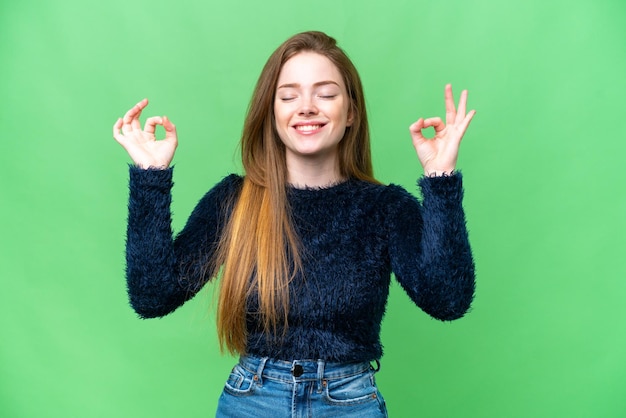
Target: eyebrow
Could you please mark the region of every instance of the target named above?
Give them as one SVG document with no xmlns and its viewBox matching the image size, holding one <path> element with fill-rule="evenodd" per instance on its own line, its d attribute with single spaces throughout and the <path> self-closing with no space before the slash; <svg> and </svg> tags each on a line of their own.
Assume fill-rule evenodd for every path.
<svg viewBox="0 0 626 418">
<path fill-rule="evenodd" d="M 323 81 L 317 82 L 313 84 L 313 87 L 317 87 L 325 85 L 333 84 L 338 86 L 339 88 L 339 84 L 337 82 L 330 80 L 327 80 Z M 277 89 L 286 88 L 298 88 L 302 86 L 298 83 L 289 83 L 278 86 Z"/>
</svg>

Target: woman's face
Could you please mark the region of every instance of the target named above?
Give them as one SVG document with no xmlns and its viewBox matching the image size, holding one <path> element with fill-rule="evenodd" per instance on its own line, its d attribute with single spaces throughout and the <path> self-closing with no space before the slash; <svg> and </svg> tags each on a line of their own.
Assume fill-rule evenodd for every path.
<svg viewBox="0 0 626 418">
<path fill-rule="evenodd" d="M 336 161 L 338 145 L 344 135 L 346 127 L 352 124 L 352 116 L 350 110 L 350 103 L 342 76 L 336 66 L 325 56 L 312 52 L 301 52 L 289 59 L 283 66 L 279 75 L 275 97 L 274 108 L 276 129 L 286 148 L 286 155 L 288 166 L 299 161 L 332 159 Z"/>
</svg>

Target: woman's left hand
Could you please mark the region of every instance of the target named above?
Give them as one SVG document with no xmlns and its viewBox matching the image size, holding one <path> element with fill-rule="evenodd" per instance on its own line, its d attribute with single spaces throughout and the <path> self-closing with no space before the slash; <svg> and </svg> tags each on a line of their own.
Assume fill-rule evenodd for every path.
<svg viewBox="0 0 626 418">
<path fill-rule="evenodd" d="M 438 117 L 425 119 L 421 118 L 409 127 L 415 149 L 426 176 L 439 176 L 445 173 L 450 174 L 455 170 L 461 140 L 475 113 L 473 109 L 466 115 L 467 89 L 461 93 L 458 109 L 456 109 L 452 92 L 452 88 L 450 84 L 445 86 L 446 124 Z M 434 138 L 424 138 L 422 130 L 434 126 L 435 134 Z"/>
</svg>

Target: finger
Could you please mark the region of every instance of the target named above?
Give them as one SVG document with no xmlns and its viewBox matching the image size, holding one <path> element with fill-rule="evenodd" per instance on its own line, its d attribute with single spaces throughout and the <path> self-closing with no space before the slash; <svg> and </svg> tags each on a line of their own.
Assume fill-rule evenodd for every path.
<svg viewBox="0 0 626 418">
<path fill-rule="evenodd" d="M 456 111 L 451 84 L 447 84 L 445 87 L 445 94 L 446 116 L 446 124 L 452 124 L 455 122 L 457 113 Z"/>
<path fill-rule="evenodd" d="M 424 128 L 431 127 L 433 127 L 436 133 L 438 133 L 444 130 L 446 126 L 440 117 L 432 117 L 434 118 L 429 118 L 424 120 Z"/>
<path fill-rule="evenodd" d="M 464 119 L 466 116 L 466 108 L 468 92 L 467 90 L 463 90 L 459 102 L 458 110 L 456 115 L 456 119 L 454 123 L 461 123 Z"/>
<path fill-rule="evenodd" d="M 169 119 L 166 115 L 163 118 L 163 126 L 165 129 L 166 133 L 165 140 L 171 140 L 175 142 L 177 142 L 177 138 L 176 127 Z"/>
<path fill-rule="evenodd" d="M 122 126 L 122 118 L 118 118 L 118 119 L 113 126 L 113 136 L 118 142 L 122 142 L 123 135 L 121 135 L 120 130 Z"/>
<path fill-rule="evenodd" d="M 424 119 L 420 118 L 419 120 L 412 124 L 409 128 L 412 137 L 414 142 L 416 143 L 420 143 L 426 140 L 422 133 L 422 129 L 424 128 Z"/>
<path fill-rule="evenodd" d="M 154 135 L 156 129 L 156 125 L 163 125 L 163 118 L 162 118 L 158 116 L 154 116 L 156 117 L 151 117 L 146 120 L 144 127 L 144 132 Z"/>
<path fill-rule="evenodd" d="M 134 106 L 129 110 L 127 111 L 123 118 L 124 123 L 127 124 L 131 123 L 132 119 L 138 118 L 142 111 L 147 105 L 148 104 L 148 100 L 147 99 L 143 99 Z"/>
<path fill-rule="evenodd" d="M 146 107 L 148 103 L 148 99 L 143 99 L 134 106 L 124 115 L 123 120 L 123 131 L 125 127 L 126 130 L 135 129 L 141 129 L 139 121 L 139 117 L 141 114 L 142 110 Z"/>
<path fill-rule="evenodd" d="M 460 124 L 458 128 L 461 133 L 461 140 L 470 123 L 476 113 L 476 111 L 475 110 L 471 110 L 466 116 Z"/>
</svg>

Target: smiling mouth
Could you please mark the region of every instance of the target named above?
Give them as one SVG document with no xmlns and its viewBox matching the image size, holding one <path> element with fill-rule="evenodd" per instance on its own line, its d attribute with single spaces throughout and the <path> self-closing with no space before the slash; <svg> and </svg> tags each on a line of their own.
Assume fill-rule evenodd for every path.
<svg viewBox="0 0 626 418">
<path fill-rule="evenodd" d="M 298 125 L 294 126 L 295 129 L 301 132 L 308 132 L 317 130 L 322 128 L 325 125 L 319 124 L 314 124 L 310 125 Z"/>
</svg>

